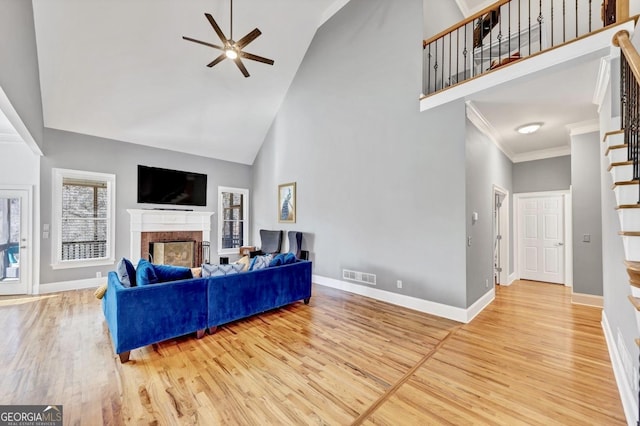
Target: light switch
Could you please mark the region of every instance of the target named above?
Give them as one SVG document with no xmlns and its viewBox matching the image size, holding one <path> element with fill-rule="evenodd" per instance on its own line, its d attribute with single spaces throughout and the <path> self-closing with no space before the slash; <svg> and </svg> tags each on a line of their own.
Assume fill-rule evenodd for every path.
<svg viewBox="0 0 640 426">
<path fill-rule="evenodd" d="M 42 237 L 44 239 L 48 239 L 49 237 L 49 232 L 45 232 L 47 231 L 43 232 Z"/>
<path fill-rule="evenodd" d="M 49 231 L 49 224 L 43 224 L 43 231 Z"/>
<path fill-rule="evenodd" d="M 585 242 L 589 243 L 590 241 L 591 235 L 589 234 L 584 234 L 583 237 L 583 242 Z"/>
</svg>

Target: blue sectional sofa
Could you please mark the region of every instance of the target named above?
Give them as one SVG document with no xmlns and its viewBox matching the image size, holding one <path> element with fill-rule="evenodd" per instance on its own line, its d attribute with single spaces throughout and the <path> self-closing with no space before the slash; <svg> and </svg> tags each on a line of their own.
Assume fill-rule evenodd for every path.
<svg viewBox="0 0 640 426">
<path fill-rule="evenodd" d="M 208 327 L 211 333 L 220 325 L 301 300 L 308 304 L 311 294 L 311 279 L 312 265 L 310 261 L 298 260 L 294 263 L 236 274 L 203 278 L 197 278 L 133 287 L 124 287 L 115 272 L 109 272 L 107 290 L 102 301 L 103 310 L 108 326 L 115 352 L 119 354 L 121 362 L 127 362 L 132 349 L 195 332 L 200 339 Z"/>
</svg>

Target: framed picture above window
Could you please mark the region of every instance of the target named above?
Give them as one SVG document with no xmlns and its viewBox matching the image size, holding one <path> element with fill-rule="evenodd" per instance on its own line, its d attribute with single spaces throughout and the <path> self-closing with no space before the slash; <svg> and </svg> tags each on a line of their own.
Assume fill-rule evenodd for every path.
<svg viewBox="0 0 640 426">
<path fill-rule="evenodd" d="M 296 182 L 278 185 L 278 218 L 281 223 L 296 223 Z"/>
</svg>

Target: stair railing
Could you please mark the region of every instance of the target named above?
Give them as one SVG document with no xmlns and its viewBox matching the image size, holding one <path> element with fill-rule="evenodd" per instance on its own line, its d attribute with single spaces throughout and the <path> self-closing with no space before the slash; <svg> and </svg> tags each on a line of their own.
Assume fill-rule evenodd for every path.
<svg viewBox="0 0 640 426">
<path fill-rule="evenodd" d="M 623 30 L 614 35 L 613 44 L 621 48 L 620 71 L 620 96 L 621 126 L 624 131 L 624 143 L 627 144 L 627 159 L 633 163 L 633 180 L 640 180 L 640 166 L 639 162 L 640 144 L 640 131 L 639 127 L 640 113 L 640 55 L 630 40 L 628 32 Z M 640 205 L 640 192 L 637 199 Z"/>
<path fill-rule="evenodd" d="M 566 43 L 604 28 L 606 22 L 620 22 L 628 17 L 628 0 L 617 0 L 618 6 L 611 0 L 501 0 L 457 24 L 428 39 L 423 40 L 423 93 L 427 96 L 524 58 Z"/>
</svg>

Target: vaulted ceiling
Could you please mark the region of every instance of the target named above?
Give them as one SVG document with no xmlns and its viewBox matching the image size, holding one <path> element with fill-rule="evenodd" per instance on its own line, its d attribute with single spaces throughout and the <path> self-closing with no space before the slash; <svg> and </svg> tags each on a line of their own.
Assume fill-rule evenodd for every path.
<svg viewBox="0 0 640 426">
<path fill-rule="evenodd" d="M 228 37 L 230 28 L 230 0 L 145 0 L 123 1 L 85 0 L 33 0 L 45 127 L 53 128 L 248 164 L 252 163 L 258 151 L 317 28 L 349 0 L 236 0 L 233 5 L 233 33 L 236 40 L 257 27 L 263 34 L 245 48 L 247 52 L 274 59 L 274 66 L 248 60 L 243 61 L 251 76 L 245 79 L 233 62 L 226 60 L 212 68 L 206 67 L 221 51 L 183 40 L 182 35 L 220 45 L 220 40 L 203 14 L 210 12 Z"/>
</svg>

